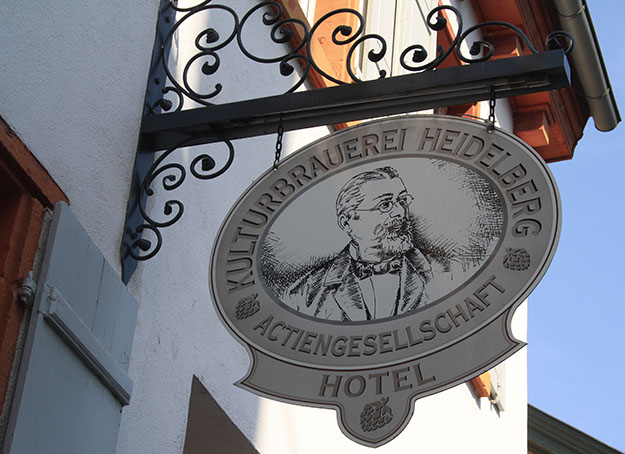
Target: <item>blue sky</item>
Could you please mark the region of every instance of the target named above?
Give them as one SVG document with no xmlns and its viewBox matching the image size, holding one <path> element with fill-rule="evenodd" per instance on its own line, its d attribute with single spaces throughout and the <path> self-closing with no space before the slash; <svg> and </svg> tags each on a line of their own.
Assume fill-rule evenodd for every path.
<svg viewBox="0 0 625 454">
<path fill-rule="evenodd" d="M 625 220 L 625 126 L 621 123 L 613 132 L 603 133 L 596 130 L 591 118 L 572 160 L 549 165 L 559 187 L 563 208 L 562 234 L 556 255 L 548 272 L 529 299 L 528 356 L 529 403 L 617 449 L 625 452 L 625 328 L 625 242 L 622 238 Z M 620 36 L 625 10 L 625 3 L 620 0 L 587 0 L 621 114 L 625 112 L 625 47 Z"/>
</svg>

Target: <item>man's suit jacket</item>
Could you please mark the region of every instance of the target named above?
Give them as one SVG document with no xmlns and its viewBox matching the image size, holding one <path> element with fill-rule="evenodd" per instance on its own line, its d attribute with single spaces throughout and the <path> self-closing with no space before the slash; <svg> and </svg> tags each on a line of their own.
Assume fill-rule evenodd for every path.
<svg viewBox="0 0 625 454">
<path fill-rule="evenodd" d="M 283 296 L 282 302 L 304 314 L 324 319 L 348 321 L 363 321 L 368 319 L 368 314 L 353 266 L 348 246 L 323 266 L 311 271 L 300 278 L 287 289 Z M 402 259 L 402 264 L 399 274 L 399 290 L 394 314 L 399 315 L 409 312 L 430 302 L 427 290 L 428 284 L 432 279 L 432 272 L 429 263 L 420 251 L 415 248 L 407 252 Z"/>
</svg>

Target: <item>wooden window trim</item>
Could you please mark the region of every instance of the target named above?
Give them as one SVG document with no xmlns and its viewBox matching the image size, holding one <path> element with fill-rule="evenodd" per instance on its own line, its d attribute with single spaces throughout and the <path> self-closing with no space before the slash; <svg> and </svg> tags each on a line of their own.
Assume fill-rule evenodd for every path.
<svg viewBox="0 0 625 454">
<path fill-rule="evenodd" d="M 437 113 L 472 118 L 479 118 L 481 113 L 480 106 L 480 102 L 453 106 L 435 110 Z M 455 31 L 453 30 L 449 16 L 445 10 L 441 10 L 441 14 L 446 20 L 446 26 L 441 32 L 437 33 L 437 46 L 441 46 L 445 49 L 449 48 L 456 36 Z M 454 50 L 447 57 L 437 68 L 445 68 L 457 66 L 466 65 L 458 56 Z M 444 2 L 439 0 L 439 6 L 443 6 Z"/>
<path fill-rule="evenodd" d="M 489 397 L 491 393 L 491 377 L 489 372 L 486 372 L 474 378 L 470 381 L 476 393 L 480 398 L 485 397 Z"/>
<path fill-rule="evenodd" d="M 514 133 L 538 151 L 547 163 L 572 158 L 575 147 L 582 136 L 585 125 L 590 115 L 581 87 L 573 75 L 571 86 L 564 89 L 518 96 L 509 98 L 514 113 Z M 514 0 L 507 2 L 496 0 L 471 0 L 479 22 L 494 20 L 506 21 L 522 29 L 539 51 L 545 51 L 544 44 L 546 37 L 551 31 L 561 29 L 557 13 L 549 2 L 538 0 Z M 495 56 L 506 57 L 519 54 L 528 54 L 529 50 L 517 40 L 512 31 L 493 30 L 488 38 L 495 44 Z M 517 50 L 513 49 L 515 41 Z"/>
<path fill-rule="evenodd" d="M 544 159 L 549 162 L 572 158 L 574 149 L 582 135 L 584 127 L 589 117 L 588 106 L 584 103 L 582 91 L 574 79 L 570 88 L 549 92 L 543 92 L 509 98 L 513 110 L 514 126 L 514 133 L 537 150 Z M 498 0 L 471 0 L 479 22 L 491 20 L 503 20 L 518 26 L 525 31 L 541 52 L 546 34 L 559 25 L 552 12 L 541 0 L 513 1 L 504 5 Z M 496 45 L 496 55 L 492 58 L 505 58 L 529 53 L 511 31 L 497 29 L 492 31 L 488 38 Z M 311 43 L 311 50 L 318 64 L 339 80 L 341 76 L 334 71 L 328 53 L 331 39 L 318 33 L 317 38 L 326 43 L 315 40 Z M 480 103 L 458 106 L 453 106 L 436 111 L 452 115 L 480 117 Z M 308 21 L 297 0 L 277 0 L 284 6 L 285 17 Z M 353 0 L 328 0 L 317 4 L 317 9 L 323 4 L 317 16 L 324 11 L 342 7 L 353 7 L 357 2 Z M 449 21 L 443 33 L 438 33 L 438 44 L 448 47 L 454 39 L 453 30 Z M 325 88 L 332 84 L 312 69 L 309 76 L 309 83 L 315 88 Z M 439 67 L 443 68 L 463 64 L 453 52 Z M 293 32 L 292 45 L 297 45 L 303 38 L 301 27 L 291 26 Z M 348 123 L 336 124 L 337 129 L 346 128 Z M 444 5 L 443 0 L 439 0 L 439 5 Z"/>
<path fill-rule="evenodd" d="M 334 54 L 333 57 L 339 57 L 331 60 L 328 54 L 332 49 L 331 38 L 326 30 L 320 29 L 315 33 L 315 38 L 311 42 L 311 52 L 315 59 L 316 64 L 331 76 L 339 80 L 345 80 L 345 76 L 344 71 L 336 71 L 336 60 L 344 63 L 348 50 L 347 46 L 342 46 L 341 51 L 343 56 Z M 315 7 L 315 18 L 320 17 L 328 11 L 340 8 L 357 8 L 358 4 L 358 0 L 324 0 L 324 2 L 318 1 Z M 291 18 L 300 20 L 307 24 L 309 31 L 311 27 L 306 15 L 301 8 L 298 0 L 277 0 L 278 3 L 282 5 L 285 19 Z M 314 89 L 330 87 L 336 85 L 331 81 L 326 79 L 320 74 L 312 68 L 311 69 L 308 76 L 308 80 Z M 290 44 L 294 49 L 304 38 L 301 27 L 294 25 L 288 25 L 289 30 L 293 33 Z M 336 130 L 344 129 L 359 122 L 344 122 L 333 125 Z M 299 52 L 305 56 L 305 49 Z"/>
<path fill-rule="evenodd" d="M 52 208 L 57 201 L 70 201 L 41 164 L 37 160 L 22 141 L 0 116 L 0 211 L 2 215 L 0 219 L 0 406 L 4 406 L 8 391 L 24 314 L 24 309 L 18 301 L 18 290 L 23 280 L 32 268 L 41 232 L 45 208 Z"/>
</svg>

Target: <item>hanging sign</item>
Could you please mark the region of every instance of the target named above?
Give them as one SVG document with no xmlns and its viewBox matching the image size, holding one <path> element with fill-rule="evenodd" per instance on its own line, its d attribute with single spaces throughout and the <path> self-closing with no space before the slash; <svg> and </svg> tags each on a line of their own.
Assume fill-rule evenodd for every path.
<svg viewBox="0 0 625 454">
<path fill-rule="evenodd" d="M 291 155 L 275 170 L 266 171 L 238 200 L 221 227 L 212 255 L 211 286 L 215 307 L 228 329 L 251 351 L 251 370 L 237 385 L 263 396 L 292 403 L 337 409 L 340 429 L 353 440 L 367 446 L 380 446 L 399 434 L 412 416 L 414 400 L 460 384 L 492 368 L 525 345 L 511 334 L 512 313 L 541 280 L 554 254 L 560 227 L 560 204 L 554 179 L 538 154 L 518 138 L 499 130 L 488 132 L 484 124 L 460 118 L 436 116 L 405 116 L 370 122 L 329 135 Z"/>
</svg>

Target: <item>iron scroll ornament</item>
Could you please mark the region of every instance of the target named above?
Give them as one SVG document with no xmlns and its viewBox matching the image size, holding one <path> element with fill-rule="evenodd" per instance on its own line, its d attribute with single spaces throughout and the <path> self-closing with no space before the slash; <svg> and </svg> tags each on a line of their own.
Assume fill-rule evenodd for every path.
<svg viewBox="0 0 625 454">
<path fill-rule="evenodd" d="M 171 191 L 181 186 L 187 177 L 187 169 L 181 164 L 167 161 L 170 155 L 176 151 L 187 146 L 195 137 L 190 137 L 164 152 L 151 166 L 140 187 L 140 194 L 137 207 L 145 222 L 136 227 L 135 231 L 127 232 L 129 238 L 132 242 L 127 247 L 127 252 L 134 260 L 147 260 L 155 256 L 159 251 L 162 245 L 162 237 L 160 229 L 175 224 L 182 216 L 184 212 L 184 205 L 180 200 L 170 199 L 163 204 L 162 214 L 166 219 L 158 220 L 147 212 L 145 205 L 147 198 L 154 195 L 153 185 L 159 181 L 163 190 Z M 234 147 L 229 140 L 223 138 L 222 142 L 227 148 L 227 159 L 219 166 L 210 154 L 202 153 L 195 157 L 188 166 L 188 170 L 196 179 L 205 180 L 213 179 L 225 173 L 231 165 L 234 159 Z M 150 231 L 155 242 L 143 237 L 145 231 Z"/>
<path fill-rule="evenodd" d="M 264 64 L 277 64 L 282 77 L 290 77 L 295 72 L 294 61 L 301 63 L 301 75 L 285 93 L 291 93 L 298 89 L 314 71 L 330 82 L 340 85 L 355 82 L 363 82 L 354 72 L 354 61 L 357 50 L 367 42 L 376 42 L 380 48 L 371 50 L 366 54 L 366 59 L 374 64 L 386 57 L 388 46 L 385 39 L 379 34 L 365 32 L 365 17 L 355 9 L 343 8 L 332 11 L 319 18 L 310 28 L 304 21 L 293 18 L 286 18 L 283 6 L 275 1 L 263 1 L 254 6 L 240 18 L 232 7 L 206 0 L 193 7 L 183 8 L 170 1 L 165 16 L 166 22 L 171 22 L 173 16 L 183 15 L 173 25 L 164 40 L 159 52 L 157 64 L 166 74 L 167 81 L 161 90 L 163 97 L 149 105 L 151 114 L 158 113 L 159 108 L 166 112 L 183 110 L 185 99 L 206 107 L 212 105 L 211 100 L 224 91 L 224 85 L 219 82 L 211 85 L 211 90 L 202 92 L 192 86 L 190 75 L 208 77 L 216 76 L 221 66 L 219 52 L 235 41 L 242 55 L 254 62 Z M 453 6 L 443 5 L 430 10 L 426 20 L 427 27 L 437 33 L 448 26 L 447 13 L 453 14 L 457 23 L 454 39 L 448 48 L 438 46 L 434 57 L 428 61 L 429 53 L 422 44 L 413 44 L 404 49 L 400 56 L 400 64 L 406 71 L 415 72 L 435 69 L 454 51 L 463 62 L 470 63 L 485 62 L 494 55 L 495 45 L 484 39 L 474 41 L 469 47 L 469 57 L 462 53 L 462 45 L 475 31 L 491 27 L 504 27 L 514 32 L 525 44 L 531 53 L 539 53 L 522 30 L 508 22 L 494 21 L 479 23 L 463 31 L 463 20 L 459 10 Z M 345 65 L 351 80 L 345 81 L 338 79 L 322 68 L 312 55 L 311 46 L 320 27 L 330 19 L 340 15 L 355 17 L 357 26 L 342 25 L 336 26 L 331 35 L 333 45 L 349 46 Z M 195 18 L 213 12 L 222 12 L 231 19 L 231 29 L 221 34 L 216 28 L 209 26 L 196 33 L 194 40 L 196 51 L 184 64 L 181 76 L 177 78 L 169 64 L 168 53 L 177 32 L 181 30 Z M 300 29 L 302 40 L 280 56 L 260 56 L 246 46 L 244 33 L 248 24 L 258 16 L 262 15 L 262 23 L 269 28 L 269 36 L 272 42 L 279 46 L 292 41 L 295 27 Z M 549 34 L 545 46 L 548 50 L 563 48 L 567 55 L 573 50 L 573 37 L 563 30 Z M 379 78 L 388 77 L 386 70 L 378 70 Z M 158 78 L 152 78 L 152 83 L 159 85 L 163 82 Z M 199 68 L 199 72 L 193 73 L 194 68 Z M 174 95 L 174 101 L 167 95 Z"/>
<path fill-rule="evenodd" d="M 200 75 L 204 81 L 217 76 L 222 65 L 219 53 L 235 43 L 241 53 L 251 61 L 261 64 L 277 64 L 281 76 L 287 78 L 295 72 L 294 62 L 300 62 L 300 76 L 285 93 L 291 93 L 298 89 L 314 71 L 330 82 L 340 85 L 363 82 L 354 72 L 355 52 L 367 42 L 377 42 L 379 49 L 368 51 L 366 58 L 373 63 L 381 61 L 386 55 L 388 46 L 381 35 L 365 32 L 365 20 L 362 14 L 352 9 L 344 8 L 327 13 L 311 26 L 298 19 L 286 18 L 283 6 L 278 1 L 261 1 L 240 17 L 232 7 L 206 0 L 194 6 L 181 7 L 173 0 L 163 0 L 160 25 L 166 24 L 155 48 L 144 115 L 153 116 L 168 112 L 181 112 L 184 107 L 213 106 L 212 100 L 225 91 L 224 85 L 217 81 L 208 92 L 200 90 L 191 83 L 191 75 Z M 180 149 L 192 145 L 196 137 L 190 134 L 164 152 L 157 160 L 146 164 L 143 171 L 136 171 L 134 186 L 136 193 L 131 199 L 128 212 L 136 215 L 139 222 L 127 223 L 122 246 L 122 255 L 137 261 L 149 260 L 158 253 L 163 242 L 161 230 L 178 222 L 184 213 L 184 204 L 178 199 L 165 200 L 160 215 L 149 214 L 146 207 L 147 201 L 155 194 L 154 185 L 159 184 L 164 191 L 174 191 L 186 181 L 187 168 L 174 160 Z M 400 55 L 400 65 L 409 72 L 421 72 L 435 69 L 454 51 L 462 61 L 469 64 L 482 62 L 492 57 L 495 51 L 494 45 L 483 39 L 471 42 L 468 57 L 461 52 L 462 45 L 477 30 L 492 27 L 507 27 L 520 37 L 531 53 L 539 53 L 521 29 L 505 22 L 495 21 L 481 23 L 464 30 L 462 17 L 458 9 L 446 5 L 433 8 L 426 18 L 427 26 L 436 33 L 448 27 L 447 14 L 452 14 L 456 22 L 455 38 L 447 49 L 440 45 L 431 59 L 425 47 L 419 44 L 410 45 Z M 312 55 L 311 45 L 320 26 L 330 18 L 348 15 L 356 19 L 356 27 L 342 25 L 336 26 L 331 34 L 333 45 L 348 46 L 346 70 L 352 80 L 348 82 L 336 78 L 323 69 Z M 219 13 L 229 18 L 231 27 L 224 33 L 209 25 L 196 32 L 192 40 L 195 51 L 186 61 L 176 63 L 182 70 L 179 75 L 170 67 L 169 54 L 178 33 L 195 19 L 210 14 Z M 244 32 L 249 24 L 260 16 L 263 25 L 268 27 L 270 40 L 280 46 L 293 41 L 294 28 L 300 28 L 302 39 L 285 53 L 275 56 L 259 56 L 247 46 Z M 213 179 L 223 174 L 232 164 L 234 157 L 234 146 L 228 139 L 217 139 L 227 147 L 227 158 L 221 166 L 208 153 L 202 153 L 193 160 L 188 169 L 196 179 Z M 566 32 L 558 31 L 549 35 L 546 44 L 548 50 L 563 48 L 567 54 L 573 49 L 573 37 Z M 379 70 L 379 78 L 388 77 L 384 70 Z"/>
</svg>

